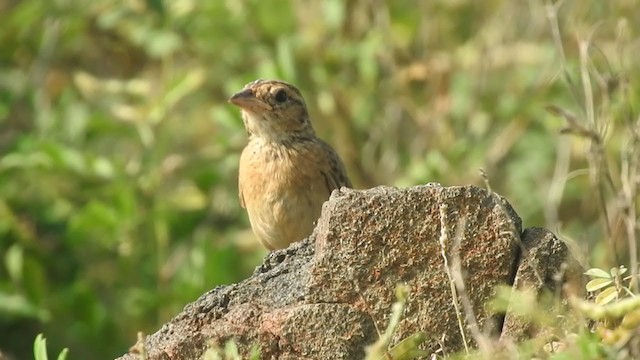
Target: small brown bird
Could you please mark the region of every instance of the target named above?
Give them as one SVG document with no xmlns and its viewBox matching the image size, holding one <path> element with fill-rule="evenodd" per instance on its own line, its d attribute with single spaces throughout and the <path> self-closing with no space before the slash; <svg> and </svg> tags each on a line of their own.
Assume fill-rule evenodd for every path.
<svg viewBox="0 0 640 360">
<path fill-rule="evenodd" d="M 241 108 L 243 121 L 250 139 L 242 153 L 239 166 L 239 196 L 242 207 L 246 208 L 253 231 L 261 243 L 269 250 L 284 248 L 293 242 L 301 240 L 311 234 L 315 222 L 320 216 L 322 204 L 328 199 L 333 189 L 351 185 L 342 162 L 334 150 L 325 142 L 315 135 L 302 94 L 296 87 L 283 81 L 259 79 L 246 85 L 244 89 L 232 96 L 228 101 Z"/>
</svg>

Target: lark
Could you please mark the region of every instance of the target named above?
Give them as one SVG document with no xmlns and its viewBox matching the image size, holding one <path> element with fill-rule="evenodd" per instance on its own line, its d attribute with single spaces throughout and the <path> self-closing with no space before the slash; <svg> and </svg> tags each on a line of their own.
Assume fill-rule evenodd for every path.
<svg viewBox="0 0 640 360">
<path fill-rule="evenodd" d="M 241 108 L 243 122 L 249 137 L 248 143 L 242 152 L 239 167 L 239 195 L 241 206 L 246 208 L 253 232 L 264 247 L 270 250 L 283 248 L 310 235 L 320 215 L 322 206 L 334 189 L 352 186 L 342 161 L 332 147 L 316 135 L 302 94 L 296 87 L 283 81 L 259 79 L 246 85 L 243 89 L 230 98 L 229 102 Z"/>
</svg>

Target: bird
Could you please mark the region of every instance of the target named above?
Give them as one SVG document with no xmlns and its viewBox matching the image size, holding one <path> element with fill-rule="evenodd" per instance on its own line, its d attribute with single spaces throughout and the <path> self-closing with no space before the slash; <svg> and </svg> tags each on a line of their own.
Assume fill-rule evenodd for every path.
<svg viewBox="0 0 640 360">
<path fill-rule="evenodd" d="M 329 198 L 332 190 L 352 186 L 341 159 L 332 147 L 317 136 L 311 122 L 308 110 L 302 94 L 294 85 L 280 80 L 267 80 L 259 79 L 249 83 L 241 90 L 229 98 L 230 103 L 240 108 L 243 122 L 248 135 L 248 142 L 242 151 L 239 162 L 238 181 L 240 205 L 246 209 L 253 232 L 261 244 L 269 250 L 282 249 L 309 236 L 321 214 L 322 204 Z"/>
</svg>

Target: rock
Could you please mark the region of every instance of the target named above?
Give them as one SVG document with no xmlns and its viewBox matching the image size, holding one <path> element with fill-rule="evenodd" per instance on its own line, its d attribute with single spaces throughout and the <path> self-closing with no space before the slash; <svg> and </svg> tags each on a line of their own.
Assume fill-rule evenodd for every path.
<svg viewBox="0 0 640 360">
<path fill-rule="evenodd" d="M 411 291 L 402 318 L 393 338 L 393 344 L 418 331 L 426 331 L 429 337 L 422 348 L 432 352 L 440 349 L 448 353 L 464 348 L 459 323 L 472 311 L 480 330 L 499 337 L 503 316 L 488 313 L 485 304 L 494 296 L 496 285 L 512 283 L 520 256 L 521 220 L 506 201 L 497 195 L 476 187 L 446 187 L 431 184 L 404 189 L 382 187 L 366 190 L 336 190 L 323 207 L 322 215 L 314 232 L 309 238 L 269 254 L 251 277 L 240 283 L 219 287 L 203 295 L 154 334 L 146 337 L 144 343 L 149 359 L 198 359 L 210 344 L 224 345 L 230 338 L 235 340 L 242 354 L 248 354 L 251 345 L 259 345 L 262 359 L 363 359 L 365 347 L 375 341 L 387 325 L 396 284 L 406 284 Z M 463 326 L 466 339 L 472 347 L 474 342 L 467 325 Z M 125 355 L 120 359 L 137 359 L 135 351 Z M 558 259 L 565 255 L 559 250 Z"/>
<path fill-rule="evenodd" d="M 523 290 L 530 289 L 540 296 L 544 292 L 552 293 L 562 292 L 562 286 L 571 282 L 580 282 L 581 267 L 569 254 L 567 246 L 548 230 L 543 228 L 526 228 L 522 235 L 522 245 L 521 258 L 518 264 L 513 285 L 513 290 Z M 502 329 L 501 340 L 522 341 L 538 335 L 542 331 L 528 321 L 518 316 L 511 311 L 507 311 Z"/>
</svg>

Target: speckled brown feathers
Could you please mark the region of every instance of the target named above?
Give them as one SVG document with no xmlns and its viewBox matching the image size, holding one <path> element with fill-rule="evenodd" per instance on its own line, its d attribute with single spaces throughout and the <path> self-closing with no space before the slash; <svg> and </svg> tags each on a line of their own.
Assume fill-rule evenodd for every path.
<svg viewBox="0 0 640 360">
<path fill-rule="evenodd" d="M 303 239 L 312 232 L 315 221 L 319 218 L 322 205 L 329 197 L 332 190 L 343 186 L 352 187 L 342 162 L 331 146 L 315 135 L 304 100 L 299 90 L 290 84 L 275 80 L 255 80 L 228 100 L 242 109 L 242 116 L 250 141 L 242 152 L 239 169 L 239 193 L 241 205 L 247 209 L 253 231 L 263 245 L 270 250 L 287 247 L 291 243 Z"/>
</svg>

